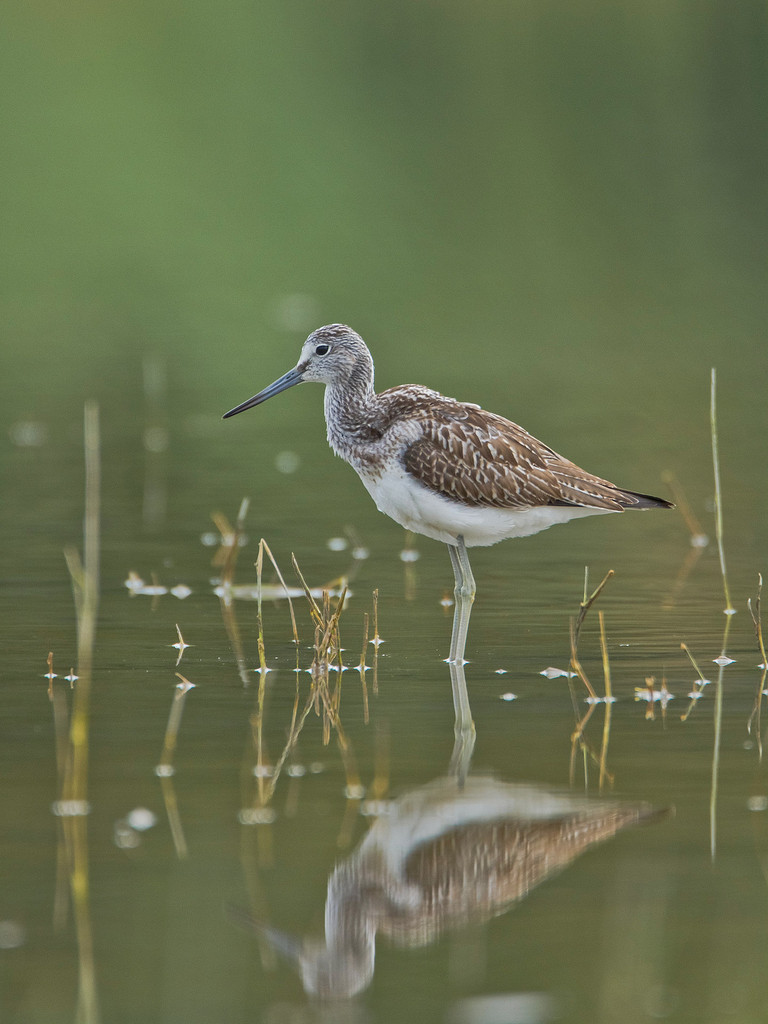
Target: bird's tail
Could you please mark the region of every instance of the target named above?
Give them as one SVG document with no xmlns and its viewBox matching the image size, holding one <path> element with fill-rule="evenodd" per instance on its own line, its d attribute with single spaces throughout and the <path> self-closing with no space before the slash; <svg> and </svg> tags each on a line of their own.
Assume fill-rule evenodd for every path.
<svg viewBox="0 0 768 1024">
<path fill-rule="evenodd" d="M 621 496 L 617 498 L 620 504 L 626 508 L 637 509 L 663 508 L 668 509 L 675 509 L 675 504 L 666 500 L 655 496 L 630 491 L 622 491 Z"/>
</svg>

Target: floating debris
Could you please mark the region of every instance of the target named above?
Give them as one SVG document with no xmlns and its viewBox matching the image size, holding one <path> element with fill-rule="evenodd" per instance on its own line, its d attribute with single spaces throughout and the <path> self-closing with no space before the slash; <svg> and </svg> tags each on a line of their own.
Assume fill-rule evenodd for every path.
<svg viewBox="0 0 768 1024">
<path fill-rule="evenodd" d="M 420 552 L 415 549 L 403 549 L 400 553 L 400 560 L 407 563 L 412 563 L 418 561 L 420 558 Z"/>
<path fill-rule="evenodd" d="M 508 670 L 503 668 L 498 668 L 500 669 L 495 670 L 495 674 L 504 675 L 502 674 L 507 674 Z"/>
<path fill-rule="evenodd" d="M 192 594 L 192 590 L 187 585 L 179 584 L 170 589 L 170 594 L 180 600 L 184 600 Z"/>
<path fill-rule="evenodd" d="M 261 587 L 257 584 L 228 584 L 220 583 L 214 586 L 213 592 L 215 596 L 225 600 L 235 600 L 258 601 L 260 596 L 262 600 L 271 601 L 305 597 L 304 589 L 297 587 L 285 587 L 281 584 L 272 584 L 262 583 Z M 343 590 L 336 581 L 333 587 L 316 587 L 309 590 L 310 595 L 317 600 L 322 600 L 323 592 L 328 592 L 331 597 L 339 597 Z M 352 592 L 347 590 L 346 595 L 347 599 L 352 596 Z"/>
<path fill-rule="evenodd" d="M 149 808 L 138 807 L 131 810 L 125 819 L 132 829 L 142 832 L 152 828 L 157 822 L 157 817 Z"/>
<path fill-rule="evenodd" d="M 191 646 L 184 641 L 179 625 L 176 622 L 176 628 L 178 636 L 178 642 L 169 646 L 171 646 L 179 651 L 176 663 L 176 666 L 178 666 L 186 649 Z"/>
<path fill-rule="evenodd" d="M 156 583 L 148 584 L 136 573 L 131 571 L 124 583 L 125 586 L 132 595 L 153 596 L 161 596 L 168 593 L 168 588 Z"/>
<path fill-rule="evenodd" d="M 344 794 L 347 799 L 352 800 L 362 800 L 365 794 L 365 787 L 361 784 L 356 784 L 350 783 L 344 789 Z"/>
<path fill-rule="evenodd" d="M 182 694 L 186 694 L 190 690 L 194 688 L 196 684 L 192 683 L 180 674 L 176 673 L 177 677 L 179 678 L 180 682 L 176 684 L 176 689 L 182 692 Z"/>
<path fill-rule="evenodd" d="M 348 540 L 344 537 L 331 537 L 326 543 L 327 548 L 332 551 L 337 552 L 343 551 L 347 549 L 349 545 Z"/>
<path fill-rule="evenodd" d="M 666 689 L 657 690 L 647 687 L 635 687 L 635 701 L 646 701 L 650 703 L 657 702 L 664 708 L 669 701 L 676 697 Z"/>
<path fill-rule="evenodd" d="M 562 678 L 574 678 L 577 673 L 553 667 L 549 667 L 539 673 L 539 674 L 549 679 Z"/>
<path fill-rule="evenodd" d="M 370 817 L 379 817 L 389 813 L 392 809 L 392 801 L 380 799 L 365 800 L 361 805 L 360 810 L 361 816 Z"/>
<path fill-rule="evenodd" d="M 276 811 L 271 807 L 261 807 L 257 808 L 246 808 L 238 812 L 237 819 L 240 824 L 248 826 L 260 825 L 273 823 L 276 819 L 277 815 Z"/>
<path fill-rule="evenodd" d="M 617 699 L 614 695 L 606 695 L 604 696 L 589 696 L 585 698 L 585 703 L 589 705 L 610 704 L 616 703 Z"/>
<path fill-rule="evenodd" d="M 121 849 L 136 849 L 141 843 L 141 836 L 127 823 L 126 819 L 121 819 L 115 823 L 113 830 L 113 839 L 116 846 Z"/>
<path fill-rule="evenodd" d="M 59 800 L 54 802 L 51 806 L 52 813 L 58 817 L 72 817 L 85 816 L 90 813 L 91 807 L 90 803 L 85 800 Z"/>
<path fill-rule="evenodd" d="M 510 702 L 517 699 L 517 695 L 511 692 L 507 692 L 500 695 L 500 699 L 506 702 Z"/>
<path fill-rule="evenodd" d="M 722 654 L 721 656 L 713 660 L 714 663 L 722 667 L 735 663 L 735 659 L 732 659 Z"/>
<path fill-rule="evenodd" d="M 747 810 L 754 812 L 762 812 L 768 810 L 768 796 L 764 795 L 755 795 L 748 798 L 747 803 Z"/>
<path fill-rule="evenodd" d="M 300 778 L 305 776 L 307 772 L 306 766 L 298 764 L 287 765 L 285 771 L 288 776 L 294 778 Z"/>
</svg>

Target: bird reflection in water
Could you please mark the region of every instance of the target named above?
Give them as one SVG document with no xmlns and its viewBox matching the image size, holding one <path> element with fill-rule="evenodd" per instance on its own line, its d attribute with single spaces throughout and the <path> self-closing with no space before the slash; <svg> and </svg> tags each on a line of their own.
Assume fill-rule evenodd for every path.
<svg viewBox="0 0 768 1024">
<path fill-rule="evenodd" d="M 317 998 L 351 998 L 368 987 L 374 975 L 376 937 L 382 935 L 401 948 L 426 947 L 446 932 L 470 924 L 481 924 L 506 911 L 582 853 L 628 827 L 664 816 L 647 804 L 594 800 L 528 784 L 506 783 L 489 776 L 469 775 L 476 734 L 467 692 L 463 660 L 448 659 L 455 715 L 453 751 L 447 775 L 407 792 L 387 805 L 354 852 L 334 868 L 327 886 L 323 938 L 296 939 L 232 907 L 229 915 L 255 932 L 297 967 L 307 994 Z M 452 648 L 458 631 L 466 631 L 471 604 L 454 618 Z"/>
<path fill-rule="evenodd" d="M 530 785 L 505 783 L 489 777 L 469 776 L 462 782 L 450 775 L 414 789 L 392 802 L 373 825 L 354 853 L 336 866 L 330 877 L 327 890 L 324 939 L 297 940 L 235 912 L 298 968 L 306 993 L 323 998 L 347 998 L 364 990 L 373 979 L 376 937 L 381 934 L 399 947 L 422 947 L 435 941 L 445 932 L 473 922 L 482 923 L 502 913 L 582 853 L 625 828 L 660 816 L 648 805 L 588 800 Z"/>
</svg>

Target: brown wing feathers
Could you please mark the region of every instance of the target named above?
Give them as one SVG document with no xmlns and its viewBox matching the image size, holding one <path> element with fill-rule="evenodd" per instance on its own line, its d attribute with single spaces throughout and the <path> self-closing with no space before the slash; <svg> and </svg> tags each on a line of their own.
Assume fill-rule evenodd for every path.
<svg viewBox="0 0 768 1024">
<path fill-rule="evenodd" d="M 556 505 L 583 506 L 617 511 L 628 506 L 647 507 L 652 501 L 646 496 L 620 490 L 609 482 L 586 472 L 557 454 L 516 424 L 476 407 L 444 399 L 427 407 L 421 405 L 418 414 L 423 432 L 422 437 L 407 448 L 404 457 L 405 470 L 431 489 L 463 504 L 502 508 L 525 508 Z"/>
</svg>

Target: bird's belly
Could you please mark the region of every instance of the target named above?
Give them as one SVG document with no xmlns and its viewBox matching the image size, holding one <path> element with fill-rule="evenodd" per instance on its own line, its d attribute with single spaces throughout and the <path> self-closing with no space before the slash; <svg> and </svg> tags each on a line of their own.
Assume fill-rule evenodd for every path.
<svg viewBox="0 0 768 1024">
<path fill-rule="evenodd" d="M 608 514 L 612 510 L 562 506 L 544 506 L 531 508 L 503 509 L 481 506 L 472 506 L 453 501 L 425 487 L 399 467 L 373 477 L 361 472 L 361 479 L 380 510 L 406 529 L 449 544 L 455 544 L 458 536 L 462 535 L 467 547 L 492 545 L 505 539 L 532 535 L 559 523 L 598 514 Z"/>
</svg>

